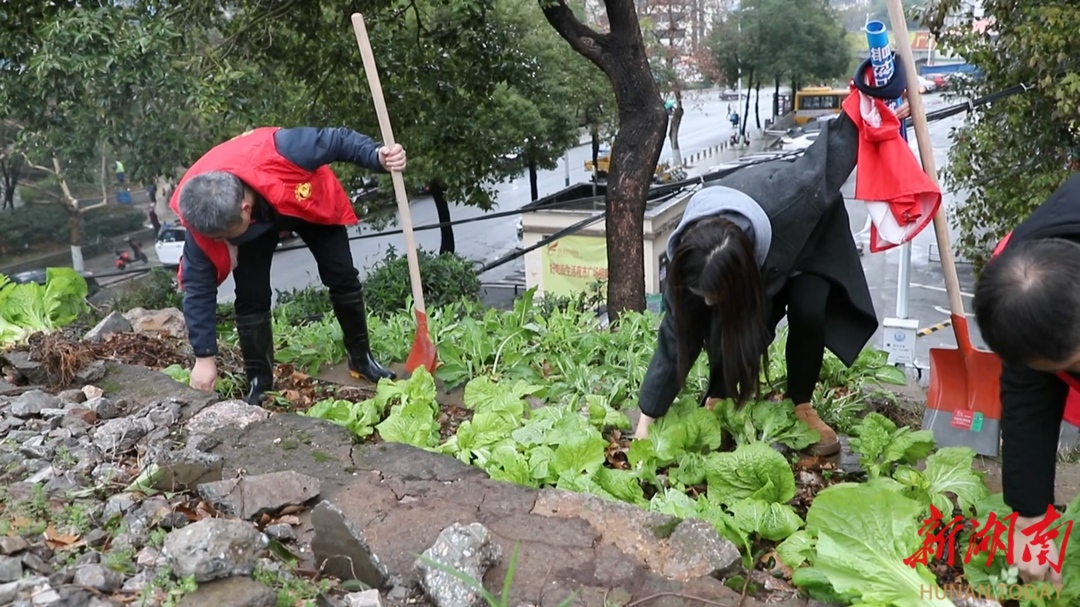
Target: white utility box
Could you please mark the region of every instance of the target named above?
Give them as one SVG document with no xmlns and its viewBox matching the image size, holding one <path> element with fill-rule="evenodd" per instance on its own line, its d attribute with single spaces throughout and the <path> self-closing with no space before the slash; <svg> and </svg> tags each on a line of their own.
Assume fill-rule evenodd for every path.
<svg viewBox="0 0 1080 607">
<path fill-rule="evenodd" d="M 914 365 L 916 357 L 916 343 L 919 327 L 919 321 L 915 319 L 885 318 L 883 322 L 883 349 L 889 354 L 888 363 L 893 364 Z"/>
</svg>

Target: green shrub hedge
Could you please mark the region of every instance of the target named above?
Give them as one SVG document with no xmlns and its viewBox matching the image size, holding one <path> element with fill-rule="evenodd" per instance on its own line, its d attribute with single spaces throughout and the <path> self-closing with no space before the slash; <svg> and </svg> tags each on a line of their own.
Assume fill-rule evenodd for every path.
<svg viewBox="0 0 1080 607">
<path fill-rule="evenodd" d="M 0 212 L 0 255 L 39 250 L 67 245 L 71 241 L 67 213 L 60 204 L 29 204 L 14 210 Z M 142 228 L 146 219 L 143 211 L 127 206 L 110 205 L 86 211 L 83 215 L 83 243 L 91 245 L 102 240 L 137 231 Z"/>
</svg>

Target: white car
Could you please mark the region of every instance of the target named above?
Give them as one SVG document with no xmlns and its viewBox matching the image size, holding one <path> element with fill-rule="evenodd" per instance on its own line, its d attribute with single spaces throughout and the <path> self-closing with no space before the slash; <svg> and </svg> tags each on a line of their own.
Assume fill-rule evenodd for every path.
<svg viewBox="0 0 1080 607">
<path fill-rule="evenodd" d="M 163 266 L 169 268 L 180 266 L 180 260 L 183 250 L 186 233 L 186 229 L 182 226 L 176 225 L 166 225 L 161 228 L 154 246 L 158 259 Z"/>
</svg>

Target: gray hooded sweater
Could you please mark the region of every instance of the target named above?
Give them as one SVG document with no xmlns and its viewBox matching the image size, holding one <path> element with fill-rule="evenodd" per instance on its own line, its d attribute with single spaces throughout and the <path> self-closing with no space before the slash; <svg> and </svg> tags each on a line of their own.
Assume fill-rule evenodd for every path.
<svg viewBox="0 0 1080 607">
<path fill-rule="evenodd" d="M 667 253 L 669 260 L 674 257 L 674 252 L 688 224 L 699 219 L 716 216 L 726 218 L 743 230 L 754 245 L 754 255 L 759 266 L 763 265 L 770 249 L 772 237 L 772 227 L 768 216 L 758 203 L 748 195 L 738 190 L 724 186 L 708 186 L 691 196 L 680 222 L 667 242 Z"/>
</svg>

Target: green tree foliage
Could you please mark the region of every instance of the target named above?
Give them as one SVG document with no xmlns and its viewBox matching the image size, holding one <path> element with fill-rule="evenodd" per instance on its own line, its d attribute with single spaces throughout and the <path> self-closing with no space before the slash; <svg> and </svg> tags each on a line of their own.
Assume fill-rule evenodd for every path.
<svg viewBox="0 0 1080 607">
<path fill-rule="evenodd" d="M 521 172 L 523 163 L 506 158 L 515 155 L 540 168 L 553 166 L 577 133 L 576 121 L 563 91 L 571 84 L 558 78 L 558 62 L 567 60 L 567 53 L 558 54 L 551 32 L 539 28 L 536 10 L 519 0 L 480 0 L 451 3 L 422 0 L 370 4 L 341 0 L 297 0 L 283 5 L 265 0 L 244 0 L 230 5 L 232 17 L 223 27 L 224 53 L 270 70 L 287 87 L 288 101 L 263 118 L 282 124 L 346 125 L 380 140 L 381 136 L 350 21 L 352 11 L 364 14 L 396 140 L 408 149 L 410 161 L 404 176 L 412 188 L 430 188 L 442 222 L 451 221 L 449 204 L 465 204 L 487 209 L 493 206 L 493 185 Z M 455 250 L 452 228 L 442 229 L 442 252 Z M 201 4 L 216 5 L 215 0 L 206 0 Z"/>
<path fill-rule="evenodd" d="M 960 232 L 957 252 L 981 266 L 1000 237 L 1020 223 L 1080 165 L 1080 39 L 1075 35 L 1080 27 L 1080 5 L 1031 1 L 1019 2 L 996 0 L 984 1 L 985 15 L 995 22 L 991 31 L 980 33 L 970 26 L 972 15 L 964 13 L 963 4 L 955 0 L 944 0 L 929 18 L 942 44 L 965 58 L 982 72 L 980 79 L 962 78 L 955 80 L 960 95 L 975 97 L 1023 84 L 1035 87 L 1028 92 L 996 101 L 968 116 L 965 124 L 954 131 L 948 166 L 944 171 L 943 185 L 953 192 L 963 192 L 967 200 L 952 211 L 951 219 Z M 958 17 L 956 26 L 946 26 L 948 16 Z"/>
<path fill-rule="evenodd" d="M 103 199 L 106 180 L 111 171 L 106 161 L 113 153 L 127 156 L 135 177 L 150 179 L 200 141 L 194 129 L 199 116 L 206 112 L 218 113 L 230 98 L 228 82 L 204 77 L 191 50 L 196 39 L 169 14 L 141 4 L 119 5 L 107 2 L 84 4 L 58 2 L 32 5 L 31 9 L 0 25 L 0 37 L 13 41 L 11 58 L 0 74 L 0 105 L 19 133 L 10 148 L 59 187 L 59 192 L 45 190 L 54 201 L 62 202 L 69 215 L 69 230 L 74 266 L 81 270 L 81 210 L 71 184 L 101 179 Z"/>
<path fill-rule="evenodd" d="M 742 4 L 741 10 L 731 13 L 727 19 L 714 25 L 707 43 L 712 52 L 715 66 L 731 83 L 741 74 L 750 90 L 758 90 L 763 82 L 773 81 L 777 92 L 781 81 L 790 78 L 793 90 L 800 88 L 802 83 L 812 81 L 828 81 L 844 75 L 848 68 L 851 49 L 838 16 L 825 0 L 750 0 Z M 749 115 L 750 101 L 748 95 L 744 116 Z"/>
</svg>

